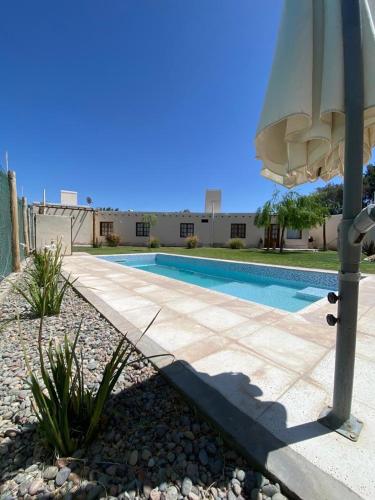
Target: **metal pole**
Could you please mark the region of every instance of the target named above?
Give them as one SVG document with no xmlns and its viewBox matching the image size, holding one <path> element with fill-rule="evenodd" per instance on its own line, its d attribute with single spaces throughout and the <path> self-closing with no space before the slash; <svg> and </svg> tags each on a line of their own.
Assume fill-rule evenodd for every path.
<svg viewBox="0 0 375 500">
<path fill-rule="evenodd" d="M 348 235 L 349 229 L 362 207 L 363 147 L 363 70 L 360 11 L 359 0 L 341 0 L 342 25 L 343 30 L 344 80 L 345 112 L 345 161 L 344 184 L 343 216 L 339 231 L 339 243 L 340 261 L 337 330 L 333 405 L 323 419 L 324 423 L 352 440 L 357 440 L 362 424 L 351 415 L 354 371 L 359 287 L 360 274 L 359 270 L 361 255 L 361 245 L 354 245 L 349 242 Z"/>
</svg>

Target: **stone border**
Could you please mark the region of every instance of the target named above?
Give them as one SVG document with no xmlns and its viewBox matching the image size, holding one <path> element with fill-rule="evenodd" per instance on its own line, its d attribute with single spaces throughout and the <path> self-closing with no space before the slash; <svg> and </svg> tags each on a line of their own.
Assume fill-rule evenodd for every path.
<svg viewBox="0 0 375 500">
<path fill-rule="evenodd" d="M 249 417 L 232 404 L 215 389 L 204 383 L 184 361 L 175 360 L 174 356 L 163 349 L 156 343 L 132 324 L 100 298 L 88 287 L 84 285 L 77 279 L 72 286 L 79 295 L 87 301 L 118 330 L 123 333 L 136 349 L 146 356 L 157 356 L 151 361 L 154 365 L 182 395 L 192 402 L 225 436 L 232 446 L 236 447 L 250 462 L 254 464 L 274 480 L 279 482 L 290 498 L 300 498 L 304 500 L 314 500 L 318 498 L 334 500 L 358 500 L 362 498 L 342 483 L 321 470 L 282 442 L 263 426 Z M 68 278 L 68 273 L 63 271 L 64 278 Z"/>
</svg>

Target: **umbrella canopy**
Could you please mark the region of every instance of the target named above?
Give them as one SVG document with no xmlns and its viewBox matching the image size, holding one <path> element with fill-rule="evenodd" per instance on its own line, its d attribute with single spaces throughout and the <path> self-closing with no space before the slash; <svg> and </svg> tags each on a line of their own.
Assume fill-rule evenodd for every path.
<svg viewBox="0 0 375 500">
<path fill-rule="evenodd" d="M 277 46 L 265 100 L 255 139 L 257 157 L 263 161 L 262 175 L 287 187 L 291 187 L 321 178 L 326 181 L 337 175 L 344 175 L 344 146 L 345 126 L 343 42 L 340 0 L 286 0 L 279 33 Z M 360 0 L 364 78 L 364 134 L 363 163 L 369 162 L 371 150 L 375 143 L 375 0 Z"/>
</svg>

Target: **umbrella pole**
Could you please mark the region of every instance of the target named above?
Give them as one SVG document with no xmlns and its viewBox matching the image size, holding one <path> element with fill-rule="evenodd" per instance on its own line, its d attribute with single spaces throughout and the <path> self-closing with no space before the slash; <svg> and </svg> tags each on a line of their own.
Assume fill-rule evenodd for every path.
<svg viewBox="0 0 375 500">
<path fill-rule="evenodd" d="M 355 442 L 358 438 L 363 423 L 351 415 L 354 371 L 359 289 L 360 273 L 361 245 L 352 243 L 349 239 L 349 231 L 354 219 L 362 209 L 363 145 L 363 69 L 360 12 L 359 0 L 341 0 L 343 35 L 345 110 L 346 114 L 345 127 L 345 160 L 344 183 L 343 217 L 339 230 L 339 250 L 341 266 L 339 276 L 338 317 L 328 315 L 327 319 L 331 325 L 337 323 L 336 355 L 334 384 L 333 407 L 325 410 L 321 417 L 321 422 Z"/>
</svg>

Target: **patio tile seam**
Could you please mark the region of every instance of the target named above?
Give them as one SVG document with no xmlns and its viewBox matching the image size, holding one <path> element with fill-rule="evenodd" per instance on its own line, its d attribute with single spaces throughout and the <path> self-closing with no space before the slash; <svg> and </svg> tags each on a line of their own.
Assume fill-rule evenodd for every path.
<svg viewBox="0 0 375 500">
<path fill-rule="evenodd" d="M 303 375 L 301 375 L 291 382 L 287 386 L 275 400 L 275 401 L 270 402 L 272 403 L 267 407 L 265 407 L 255 419 L 255 420 L 261 424 L 260 419 L 264 414 L 273 404 L 277 403 L 295 386 L 299 381 L 303 380 Z"/>
<path fill-rule="evenodd" d="M 319 345 L 319 347 L 323 347 L 326 351 L 313 366 L 311 370 L 310 371 L 310 367 L 306 372 L 301 373 L 301 372 L 288 366 L 287 366 L 281 362 L 278 363 L 280 364 L 275 366 L 277 366 L 290 371 L 299 375 L 299 376 L 303 376 L 308 372 L 309 372 L 316 367 L 327 354 L 328 353 L 330 349 L 326 347 Z M 275 364 L 275 361 L 270 357 L 262 353 L 258 353 L 254 348 L 240 344 L 241 346 L 245 347 L 254 354 L 255 353 L 259 357 L 261 357 L 270 362 L 273 364 Z M 268 325 L 264 325 L 265 328 Z M 248 335 L 251 336 L 252 334 Z M 256 331 L 259 332 L 259 330 Z"/>
<path fill-rule="evenodd" d="M 306 372 L 303 376 L 312 380 L 314 380 L 316 379 L 313 379 L 312 374 L 313 372 L 316 368 L 327 355 L 332 351 L 336 352 L 335 351 L 336 345 L 334 345 L 334 346 L 330 348 L 326 348 L 326 351 L 322 357 L 308 370 Z M 320 382 L 315 381 L 318 383 Z"/>
<path fill-rule="evenodd" d="M 255 330 L 254 330 L 249 333 L 247 333 L 240 337 L 240 338 L 250 336 L 257 331 L 265 326 L 265 325 L 260 323 L 259 326 L 257 326 Z M 235 326 L 236 327 L 231 327 L 221 332 L 224 336 L 226 336 L 227 333 L 237 327 Z M 233 337 L 226 337 L 227 338 L 232 340 L 236 342 L 240 339 L 236 338 L 234 339 Z M 251 321 L 253 319 L 251 318 L 247 318 L 247 321 Z M 242 323 L 239 325 L 240 326 Z"/>
<path fill-rule="evenodd" d="M 286 331 L 286 333 L 288 333 L 292 335 L 294 335 L 304 340 L 306 340 L 326 349 L 331 349 L 327 345 L 317 341 L 316 339 L 312 338 L 307 338 L 301 334 L 293 331 L 294 332 L 290 332 Z M 279 322 L 275 324 L 272 325 L 277 327 L 279 326 Z M 280 329 L 283 330 L 284 330 L 283 325 L 280 325 Z M 312 327 L 312 324 L 308 324 L 307 327 Z M 286 320 L 284 319 L 280 320 L 277 321 L 282 322 Z"/>
</svg>

